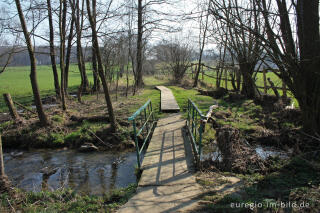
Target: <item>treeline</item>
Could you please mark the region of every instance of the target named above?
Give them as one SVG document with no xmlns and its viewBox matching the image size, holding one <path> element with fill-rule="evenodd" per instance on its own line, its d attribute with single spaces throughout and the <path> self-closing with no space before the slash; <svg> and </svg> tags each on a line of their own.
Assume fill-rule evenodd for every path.
<svg viewBox="0 0 320 213">
<path fill-rule="evenodd" d="M 19 47 L 16 52 L 12 57 L 8 66 L 30 66 L 30 59 L 26 47 Z M 51 65 L 50 51 L 50 47 L 48 46 L 36 46 L 35 49 L 35 54 L 36 60 L 38 65 Z M 77 52 L 76 47 L 71 47 L 70 63 L 77 63 L 76 52 Z M 91 47 L 85 47 L 84 46 L 83 51 L 85 54 L 85 58 L 86 62 L 90 62 L 91 56 Z M 7 52 L 12 48 L 3 46 L 1 47 L 0 48 L 0 54 L 6 52 Z M 55 52 L 56 50 L 57 54 L 55 57 L 58 62 L 59 60 L 59 47 L 55 46 Z M 6 63 L 6 59 L 4 58 L 0 58 L 0 66 L 2 66 Z"/>
</svg>

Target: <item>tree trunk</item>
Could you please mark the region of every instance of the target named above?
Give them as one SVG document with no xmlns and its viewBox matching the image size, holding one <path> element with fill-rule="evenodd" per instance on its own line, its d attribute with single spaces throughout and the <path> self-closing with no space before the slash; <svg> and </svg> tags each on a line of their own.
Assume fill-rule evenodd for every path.
<svg viewBox="0 0 320 213">
<path fill-rule="evenodd" d="M 137 44 L 137 62 L 135 85 L 136 88 L 142 88 L 144 84 L 142 76 L 142 70 L 143 60 L 142 56 L 143 50 L 142 40 L 143 34 L 143 11 L 142 0 L 138 0 L 138 25 Z"/>
<path fill-rule="evenodd" d="M 206 37 L 207 27 L 208 29 L 208 22 L 209 12 L 208 10 L 206 17 L 205 28 L 204 28 L 202 41 L 200 41 L 200 51 L 198 63 L 198 67 L 195 77 L 193 87 L 197 87 L 198 81 L 199 76 L 201 67 L 203 51 L 204 49 Z M 202 17 L 201 15 L 200 27 L 200 31 L 201 31 L 201 27 Z M 200 38 L 202 36 L 200 35 L 199 35 Z M 201 34 L 201 32 L 199 33 Z M 209 8 L 208 9 L 209 11 Z M 202 68 L 203 70 L 203 67 Z M 203 78 L 203 75 L 202 76 Z"/>
<path fill-rule="evenodd" d="M 95 49 L 96 48 L 92 47 L 92 60 L 93 76 L 94 80 L 93 91 L 99 91 L 100 89 L 100 82 L 98 74 L 97 65 L 97 63 Z M 93 28 L 96 29 L 96 0 L 92 0 L 92 8 L 93 24 Z M 93 44 L 93 40 L 92 38 L 92 42 Z"/>
<path fill-rule="evenodd" d="M 90 0 L 86 0 L 87 5 L 87 9 L 90 25 L 92 29 L 93 35 L 92 33 L 93 41 L 93 46 L 94 46 L 97 57 L 98 66 L 98 70 L 104 91 L 106 103 L 107 103 L 108 112 L 112 130 L 114 132 L 118 131 L 117 130 L 117 125 L 113 109 L 111 98 L 109 92 L 108 86 L 106 80 L 103 68 L 103 65 L 101 56 L 98 42 L 98 38 L 96 30 L 94 27 L 93 19 L 90 8 Z"/>
<path fill-rule="evenodd" d="M 33 47 L 29 35 L 30 35 L 28 31 L 23 13 L 20 2 L 20 0 L 15 0 L 16 5 L 21 25 L 26 42 L 29 55 L 30 59 L 31 66 L 30 77 L 34 100 L 36 107 L 39 119 L 42 126 L 46 126 L 50 124 L 45 113 L 44 112 L 40 96 L 36 75 L 36 60 Z"/>
<path fill-rule="evenodd" d="M 310 133 L 316 133 L 320 134 L 320 70 L 319 71 L 320 63 L 320 46 L 319 23 L 319 0 L 313 0 L 307 1 L 297 0 L 297 16 L 300 57 L 300 69 L 296 71 L 298 77 L 294 80 L 295 88 L 294 93 L 297 94 L 297 98 L 303 114 L 304 130 Z"/>
<path fill-rule="evenodd" d="M 100 81 L 98 72 L 97 67 L 97 62 L 96 57 L 95 50 L 92 46 L 92 61 L 93 75 L 94 83 L 93 87 L 93 91 L 99 91 L 100 89 Z"/>
<path fill-rule="evenodd" d="M 60 82 L 61 80 L 60 86 L 61 84 L 61 92 L 60 90 L 62 105 L 62 109 L 65 110 L 66 110 L 65 90 L 66 89 L 65 84 L 65 60 L 64 62 L 65 56 L 65 38 L 66 20 L 67 8 L 67 4 L 66 0 L 60 0 L 59 22 L 60 36 L 60 63 L 61 77 Z"/>
<path fill-rule="evenodd" d="M 239 60 L 240 65 L 240 73 L 241 73 L 243 78 L 242 87 L 241 93 L 247 97 L 248 98 L 252 98 L 253 100 L 256 96 L 255 85 L 255 83 L 252 77 L 253 69 L 252 65 L 245 62 L 241 62 L 241 60 Z"/>
<path fill-rule="evenodd" d="M 70 29 L 68 38 L 68 42 L 66 56 L 65 76 L 65 93 L 67 96 L 68 92 L 68 83 L 69 73 L 70 61 L 72 45 L 72 41 L 74 36 L 73 37 L 74 25 L 74 18 L 73 13 L 72 16 L 70 25 Z M 75 12 L 72 9 L 72 13 Z"/>
<path fill-rule="evenodd" d="M 21 120 L 21 119 L 18 113 L 17 112 L 13 102 L 10 94 L 8 92 L 7 94 L 3 94 L 4 99 L 7 105 L 11 116 L 14 121 L 18 121 Z"/>
<path fill-rule="evenodd" d="M 55 56 L 54 37 L 54 32 L 52 16 L 51 4 L 51 0 L 47 0 L 48 14 L 49 26 L 50 48 L 50 52 L 51 62 L 54 79 L 54 85 L 57 98 L 60 98 L 60 88 L 58 75 L 56 63 Z"/>
</svg>

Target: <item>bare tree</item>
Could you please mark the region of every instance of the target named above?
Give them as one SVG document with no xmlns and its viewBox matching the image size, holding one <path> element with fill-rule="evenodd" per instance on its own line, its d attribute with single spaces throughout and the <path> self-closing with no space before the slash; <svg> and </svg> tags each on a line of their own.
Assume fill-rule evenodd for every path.
<svg viewBox="0 0 320 213">
<path fill-rule="evenodd" d="M 250 98 L 255 98 L 257 94 L 254 78 L 255 68 L 262 56 L 262 46 L 256 37 L 256 32 L 263 34 L 264 30 L 264 25 L 261 25 L 261 18 L 256 10 L 257 4 L 252 0 L 239 3 L 239 0 L 224 0 L 220 2 L 211 1 L 210 11 L 214 16 L 216 20 L 220 20 L 217 27 L 222 31 L 221 41 L 227 45 L 228 50 L 238 62 L 241 74 L 243 78 L 242 91 L 243 94 Z M 249 31 L 249 33 L 246 29 L 237 27 L 242 24 L 248 26 L 253 29 L 253 32 Z"/>
<path fill-rule="evenodd" d="M 176 83 L 180 83 L 184 76 L 184 75 L 189 67 L 190 67 L 191 61 L 192 50 L 189 45 L 178 40 L 172 42 L 168 42 L 164 41 L 163 42 L 155 47 L 155 48 L 157 52 L 156 54 L 158 59 L 166 63 L 168 67 L 167 67 L 172 73 L 174 82 Z"/>
<path fill-rule="evenodd" d="M 18 13 L 22 29 L 26 42 L 30 59 L 31 65 L 30 77 L 33 94 L 36 107 L 39 119 L 42 126 L 46 126 L 49 125 L 49 121 L 43 109 L 42 103 L 41 101 L 40 94 L 37 81 L 36 72 L 36 60 L 32 43 L 31 42 L 30 35 L 27 29 L 27 28 L 23 12 L 21 7 L 20 0 L 15 0 L 16 6 Z"/>
<path fill-rule="evenodd" d="M 305 130 L 311 133 L 315 133 L 320 134 L 320 70 L 320 48 L 319 15 L 319 0 L 313 0 L 308 1 L 298 0 L 289 2 L 282 0 L 277 0 L 276 8 L 273 10 L 271 6 L 271 1 L 265 0 L 256 0 L 265 22 L 267 34 L 267 39 L 261 35 L 258 36 L 265 45 L 268 55 L 281 71 L 278 75 L 288 86 L 298 101 L 303 114 L 303 121 Z M 272 27 L 275 22 L 277 27 Z"/>
<path fill-rule="evenodd" d="M 138 9 L 137 7 L 138 15 L 138 19 L 137 23 L 138 25 L 137 44 L 137 50 L 136 61 L 137 59 L 136 66 L 137 66 L 136 71 L 135 87 L 139 88 L 143 86 L 144 85 L 142 75 L 142 58 L 143 48 L 142 44 L 143 32 L 143 9 L 142 0 L 138 0 Z"/>
<path fill-rule="evenodd" d="M 94 23 L 90 7 L 90 0 L 86 0 L 88 17 L 92 31 L 93 42 L 93 46 L 95 49 L 98 65 L 98 70 L 99 74 L 102 84 L 104 90 L 105 98 L 107 104 L 108 112 L 112 130 L 116 133 L 118 126 L 115 117 L 112 104 L 111 98 L 109 92 L 108 86 L 106 80 L 103 68 L 103 64 L 98 41 L 98 36 L 95 28 L 94 27 Z"/>
<path fill-rule="evenodd" d="M 91 58 L 92 56 L 92 62 L 93 76 L 94 80 L 93 91 L 99 91 L 100 89 L 100 83 L 99 76 L 97 68 L 97 61 L 96 56 L 95 49 L 96 48 L 92 47 L 92 53 Z M 97 29 L 96 28 L 97 17 L 96 10 L 96 0 L 92 0 L 92 10 L 93 24 L 93 28 Z M 93 42 L 93 37 L 92 39 L 92 44 Z"/>
<path fill-rule="evenodd" d="M 193 87 L 197 87 L 199 75 L 201 68 L 202 59 L 203 51 L 205 46 L 207 33 L 208 27 L 209 9 L 209 6 L 207 6 L 208 8 L 207 10 L 201 12 L 199 20 L 199 41 L 199 57 L 197 69 L 194 80 Z M 203 17 L 203 13 L 205 13 L 205 17 Z M 205 18 L 204 23 L 203 22 L 203 18 Z M 208 3 L 207 5 L 209 5 Z M 200 6 L 201 8 L 201 5 Z"/>
<path fill-rule="evenodd" d="M 65 47 L 66 27 L 66 22 L 67 8 L 67 4 L 66 0 L 60 0 L 59 15 L 59 23 L 60 47 L 60 65 L 61 75 L 60 92 L 62 104 L 62 109 L 65 110 L 66 110 L 65 90 L 66 90 L 65 83 L 66 83 L 65 78 Z"/>
<path fill-rule="evenodd" d="M 65 74 L 65 91 L 66 95 L 68 93 L 69 77 L 69 70 L 70 64 L 71 52 L 73 44 L 74 32 L 74 24 L 75 20 L 74 15 L 74 10 L 72 10 L 71 13 L 71 19 L 69 33 L 68 37 L 68 41 L 66 53 L 66 57 Z"/>
<path fill-rule="evenodd" d="M 87 76 L 86 71 L 84 56 L 82 46 L 82 30 L 84 15 L 84 0 L 82 0 L 81 7 L 80 9 L 80 0 L 69 0 L 70 3 L 73 11 L 73 15 L 75 20 L 76 31 L 77 57 L 78 62 L 78 66 L 80 73 L 81 79 L 81 83 L 79 87 L 77 95 L 78 97 L 78 101 L 81 102 L 81 100 L 82 92 L 87 90 L 88 86 L 88 80 Z"/>
<path fill-rule="evenodd" d="M 236 31 L 254 35 L 260 46 L 263 46 L 266 53 L 273 63 L 277 65 L 280 72 L 276 74 L 284 81 L 298 101 L 301 110 L 303 115 L 303 122 L 305 131 L 316 134 L 320 134 L 320 72 L 319 67 L 320 63 L 319 56 L 320 52 L 319 17 L 319 0 L 313 0 L 308 1 L 298 0 L 289 1 L 281 0 L 276 0 L 275 2 L 270 0 L 252 0 L 249 9 L 235 5 L 240 14 L 251 11 L 256 18 L 265 22 L 253 20 L 254 25 L 250 22 L 240 21 L 234 22 L 233 12 L 228 18 L 215 9 L 214 13 L 219 21 L 227 23 L 233 26 Z M 256 30 L 256 25 L 264 27 L 266 34 L 262 31 Z M 211 5 L 217 5 L 219 2 L 211 0 Z M 221 9 L 228 8 L 224 4 Z"/>
<path fill-rule="evenodd" d="M 48 22 L 49 20 L 49 37 L 50 51 L 51 63 L 54 79 L 54 85 L 56 93 L 56 96 L 60 98 L 61 97 L 60 92 L 60 88 L 58 74 L 55 57 L 56 55 L 55 56 L 54 38 L 54 31 L 52 13 L 51 4 L 51 0 L 47 0 Z"/>
</svg>

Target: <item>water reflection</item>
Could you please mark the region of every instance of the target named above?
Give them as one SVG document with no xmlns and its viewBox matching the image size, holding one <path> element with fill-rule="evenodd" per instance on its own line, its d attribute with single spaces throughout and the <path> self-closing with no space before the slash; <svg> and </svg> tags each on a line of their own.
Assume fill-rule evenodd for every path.
<svg viewBox="0 0 320 213">
<path fill-rule="evenodd" d="M 115 188 L 125 187 L 132 183 L 136 183 L 136 178 L 134 173 L 136 161 L 135 153 L 116 153 L 104 152 L 80 153 L 73 150 L 50 151 L 42 150 L 24 152 L 22 156 L 14 157 L 8 152 L 4 154 L 5 168 L 7 174 L 16 187 L 30 191 L 41 191 L 42 189 L 55 190 L 62 188 L 71 188 L 77 191 L 97 195 L 101 195 Z"/>
</svg>

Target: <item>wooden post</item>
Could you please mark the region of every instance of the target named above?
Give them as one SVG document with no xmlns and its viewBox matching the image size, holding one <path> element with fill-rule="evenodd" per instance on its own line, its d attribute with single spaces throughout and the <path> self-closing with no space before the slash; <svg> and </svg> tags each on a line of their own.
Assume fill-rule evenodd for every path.
<svg viewBox="0 0 320 213">
<path fill-rule="evenodd" d="M 195 73 L 197 70 L 197 65 L 195 65 L 195 68 L 193 72 L 192 73 L 192 79 L 194 79 Z"/>
<path fill-rule="evenodd" d="M 280 96 L 277 89 L 274 84 L 271 80 L 270 78 L 266 79 L 269 81 L 271 87 L 275 94 L 278 99 L 280 98 Z"/>
<path fill-rule="evenodd" d="M 4 165 L 3 154 L 2 147 L 2 143 L 1 134 L 0 137 L 0 177 L 1 177 L 5 176 Z"/>
<path fill-rule="evenodd" d="M 287 90 L 286 85 L 284 81 L 282 81 L 282 87 L 283 93 L 283 97 L 287 97 Z"/>
<path fill-rule="evenodd" d="M 15 121 L 20 120 L 20 117 L 16 110 L 16 109 L 13 102 L 10 94 L 8 93 L 4 94 L 3 95 L 4 99 L 7 105 L 11 116 Z"/>
<path fill-rule="evenodd" d="M 202 68 L 202 81 L 204 81 L 204 73 L 203 64 L 201 68 Z"/>
<path fill-rule="evenodd" d="M 228 73 L 226 68 L 225 70 L 225 87 L 227 91 L 228 89 Z"/>
<path fill-rule="evenodd" d="M 264 88 L 264 93 L 267 94 L 267 85 L 266 72 L 268 70 L 264 69 L 263 70 L 263 74 Z"/>
</svg>

